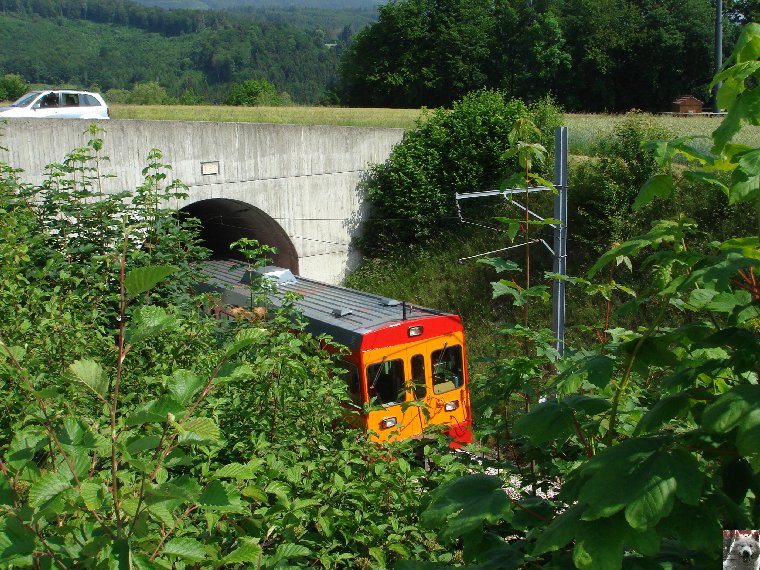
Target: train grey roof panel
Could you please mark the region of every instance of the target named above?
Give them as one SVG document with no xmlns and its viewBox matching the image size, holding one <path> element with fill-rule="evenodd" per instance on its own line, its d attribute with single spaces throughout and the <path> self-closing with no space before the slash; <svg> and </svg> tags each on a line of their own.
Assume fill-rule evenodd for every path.
<svg viewBox="0 0 760 570">
<path fill-rule="evenodd" d="M 301 297 L 295 303 L 311 324 L 305 328 L 311 332 L 325 332 L 341 343 L 352 348 L 358 348 L 364 334 L 403 320 L 405 310 L 407 319 L 446 314 L 433 310 L 405 304 L 394 299 L 323 283 L 298 276 L 294 276 L 287 270 L 270 266 L 257 271 L 261 278 L 270 279 L 275 289 L 269 300 L 272 305 L 281 306 L 286 293 L 294 293 Z M 202 263 L 201 270 L 209 276 L 203 289 L 220 292 L 224 303 L 246 307 L 250 307 L 250 275 L 245 262 L 233 260 L 212 260 Z"/>
</svg>

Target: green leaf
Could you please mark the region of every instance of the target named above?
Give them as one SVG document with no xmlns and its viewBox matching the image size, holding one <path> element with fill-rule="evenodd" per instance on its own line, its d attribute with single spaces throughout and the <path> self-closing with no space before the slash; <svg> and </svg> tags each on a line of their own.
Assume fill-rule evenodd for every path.
<svg viewBox="0 0 760 570">
<path fill-rule="evenodd" d="M 71 488 L 70 479 L 59 472 L 46 472 L 32 485 L 29 491 L 29 502 L 33 507 L 38 508 L 48 501 L 56 497 Z"/>
<path fill-rule="evenodd" d="M 214 480 L 205 488 L 198 499 L 198 503 L 202 509 L 223 512 L 228 512 L 233 513 L 238 512 L 242 512 L 243 506 L 240 495 L 234 486 L 228 485 L 218 480 Z"/>
<path fill-rule="evenodd" d="M 220 440 L 221 432 L 218 425 L 212 418 L 204 417 L 192 417 L 181 424 L 178 428 L 180 434 L 178 440 L 181 443 L 218 443 Z"/>
<path fill-rule="evenodd" d="M 132 426 L 147 423 L 165 423 L 170 415 L 177 417 L 181 417 L 186 409 L 172 398 L 166 396 L 157 400 L 153 400 L 137 407 L 131 415 L 126 418 L 126 426 Z"/>
<path fill-rule="evenodd" d="M 584 363 L 583 367 L 588 373 L 588 381 L 599 388 L 603 388 L 608 385 L 612 378 L 614 370 L 614 360 L 607 356 L 603 355 L 597 355 Z"/>
<path fill-rule="evenodd" d="M 632 206 L 635 211 L 650 203 L 656 197 L 667 199 L 672 195 L 675 188 L 671 175 L 667 174 L 656 174 L 651 177 L 645 182 L 640 191 Z"/>
<path fill-rule="evenodd" d="M 126 275 L 124 281 L 124 285 L 127 292 L 130 297 L 134 297 L 148 291 L 154 287 L 159 283 L 178 270 L 177 266 L 166 265 L 168 266 L 148 266 L 132 269 Z"/>
<path fill-rule="evenodd" d="M 70 364 L 69 369 L 74 376 L 94 392 L 103 400 L 108 392 L 108 386 L 109 382 L 101 365 L 93 360 L 83 359 Z"/>
<path fill-rule="evenodd" d="M 489 258 L 481 258 L 476 262 L 492 266 L 496 269 L 497 273 L 502 273 L 508 271 L 523 271 L 518 264 L 510 260 L 502 258 Z"/>
<path fill-rule="evenodd" d="M 312 551 L 307 547 L 291 543 L 283 543 L 278 546 L 271 560 L 272 565 L 275 565 L 280 562 L 286 560 L 290 560 L 294 558 L 300 558 L 308 556 L 312 554 Z"/>
<path fill-rule="evenodd" d="M 576 567 L 583 570 L 608 570 L 621 567 L 623 555 L 623 546 L 628 530 L 627 522 L 620 516 L 609 518 L 589 522 L 581 522 L 578 526 L 575 545 L 573 552 L 573 561 Z"/>
<path fill-rule="evenodd" d="M 760 407 L 760 385 L 741 385 L 733 388 L 719 397 L 705 409 L 702 420 L 704 428 L 717 433 L 726 433 L 739 426 L 750 412 Z"/>
<path fill-rule="evenodd" d="M 736 444 L 738 451 L 747 458 L 753 469 L 756 473 L 760 472 L 760 435 L 760 409 L 754 409 L 746 415 L 737 433 Z"/>
<path fill-rule="evenodd" d="M 248 537 L 240 537 L 237 542 L 238 546 L 226 556 L 224 557 L 223 562 L 226 564 L 245 563 L 255 565 L 259 563 L 262 553 L 262 548 L 256 539 Z"/>
<path fill-rule="evenodd" d="M 643 531 L 653 527 L 664 517 L 670 513 L 674 503 L 677 484 L 671 470 L 671 464 L 670 457 L 664 453 L 657 453 L 647 460 L 643 468 L 637 471 L 636 496 L 625 508 L 625 518 L 632 528 Z"/>
<path fill-rule="evenodd" d="M 183 538 L 175 538 L 169 541 L 164 545 L 163 554 L 180 557 L 191 562 L 198 562 L 202 560 L 206 557 L 206 553 L 203 544 L 194 539 L 185 537 Z"/>
<path fill-rule="evenodd" d="M 749 176 L 755 176 L 760 175 L 760 149 L 754 149 L 737 155 L 739 167 Z M 758 62 L 758 66 L 760 69 L 760 62 Z"/>
<path fill-rule="evenodd" d="M 149 435 L 145 436 L 139 435 L 129 439 L 126 446 L 127 450 L 130 454 L 135 455 L 143 451 L 155 449 L 159 444 L 161 440 L 160 435 Z"/>
<path fill-rule="evenodd" d="M 225 356 L 228 358 L 236 354 L 254 344 L 260 343 L 268 337 L 266 329 L 256 328 L 247 328 L 238 333 L 235 339 L 225 350 Z"/>
<path fill-rule="evenodd" d="M 516 434 L 521 435 L 529 439 L 535 447 L 550 441 L 556 441 L 563 442 L 575 432 L 571 411 L 557 402 L 547 401 L 537 406 L 529 413 L 521 417 L 515 422 L 513 430 Z"/>
<path fill-rule="evenodd" d="M 205 381 L 189 370 L 180 369 L 175 371 L 167 383 L 167 387 L 168 391 L 177 402 L 184 404 L 188 403 L 193 396 L 200 388 L 204 386 Z"/>
<path fill-rule="evenodd" d="M 239 463 L 232 463 L 219 468 L 213 475 L 214 478 L 233 478 L 239 481 L 243 481 L 253 479 L 256 475 L 254 469 L 246 465 L 243 465 Z"/>
<path fill-rule="evenodd" d="M 93 511 L 98 511 L 102 506 L 105 496 L 102 484 L 91 480 L 86 480 L 81 482 L 79 490 L 82 499 L 87 508 Z"/>
<path fill-rule="evenodd" d="M 135 316 L 134 325 L 129 327 L 125 332 L 125 338 L 126 342 L 133 343 L 162 334 L 172 331 L 180 324 L 180 320 L 175 316 L 170 314 L 162 307 L 154 305 L 146 305 L 139 308 Z"/>
<path fill-rule="evenodd" d="M 279 481 L 274 480 L 268 483 L 264 490 L 266 493 L 270 493 L 274 495 L 281 501 L 286 504 L 289 504 L 290 498 L 291 489 L 286 483 Z"/>
<path fill-rule="evenodd" d="M 13 561 L 21 567 L 26 567 L 30 568 L 34 566 L 31 555 L 35 552 L 36 544 L 34 534 L 19 521 L 13 517 L 7 516 L 2 519 L 2 526 L 0 526 L 0 563 L 7 568 L 11 565 L 7 563 Z M 26 563 L 22 557 L 28 557 Z"/>
<path fill-rule="evenodd" d="M 645 435 L 658 429 L 665 423 L 685 412 L 689 407 L 689 398 L 687 394 L 682 392 L 674 395 L 661 398 L 644 416 L 639 422 L 635 430 L 635 435 Z"/>
<path fill-rule="evenodd" d="M 573 540 L 576 531 L 580 522 L 580 517 L 584 508 L 580 505 L 573 505 L 551 521 L 549 525 L 539 536 L 534 548 L 533 555 L 536 556 L 561 548 Z"/>
<path fill-rule="evenodd" d="M 499 478 L 480 474 L 474 474 L 449 481 L 431 493 L 432 500 L 421 516 L 421 523 L 430 528 L 442 528 L 441 535 L 444 539 L 453 539 L 480 528 L 486 522 L 494 524 L 501 520 L 510 520 L 512 515 L 512 506 Z"/>
</svg>

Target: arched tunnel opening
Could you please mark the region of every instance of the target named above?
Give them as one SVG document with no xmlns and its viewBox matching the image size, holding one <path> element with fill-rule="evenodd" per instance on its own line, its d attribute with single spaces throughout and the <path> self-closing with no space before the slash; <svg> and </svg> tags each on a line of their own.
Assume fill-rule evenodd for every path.
<svg viewBox="0 0 760 570">
<path fill-rule="evenodd" d="M 281 226 L 271 217 L 263 211 L 245 202 L 227 199 L 207 199 L 190 204 L 179 210 L 183 215 L 199 219 L 202 227 L 200 234 L 204 246 L 212 251 L 212 257 L 218 259 L 245 259 L 238 251 L 230 250 L 230 244 L 242 238 L 254 239 L 263 244 L 276 248 L 276 253 L 269 256 L 273 264 L 291 270 L 294 274 L 298 274 L 298 255 L 290 239 Z"/>
</svg>

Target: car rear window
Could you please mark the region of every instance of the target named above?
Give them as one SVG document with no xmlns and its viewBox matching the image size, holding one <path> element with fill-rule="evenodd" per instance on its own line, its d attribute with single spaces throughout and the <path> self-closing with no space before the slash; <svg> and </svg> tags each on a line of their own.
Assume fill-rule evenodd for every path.
<svg viewBox="0 0 760 570">
<path fill-rule="evenodd" d="M 87 94 L 81 94 L 80 97 L 80 106 L 101 106 L 100 102 L 94 96 Z"/>
</svg>

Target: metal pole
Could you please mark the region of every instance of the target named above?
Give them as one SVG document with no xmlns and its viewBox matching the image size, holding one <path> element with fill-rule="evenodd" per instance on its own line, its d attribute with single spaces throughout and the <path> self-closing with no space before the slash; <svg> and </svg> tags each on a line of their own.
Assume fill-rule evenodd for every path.
<svg viewBox="0 0 760 570">
<path fill-rule="evenodd" d="M 554 252 L 553 273 L 563 276 L 567 276 L 567 195 L 568 191 L 567 182 L 568 133 L 566 127 L 557 127 L 555 131 L 555 152 L 554 183 L 558 191 L 554 201 L 554 217 L 561 222 L 554 228 Z M 552 308 L 552 330 L 556 339 L 555 346 L 560 355 L 564 355 L 565 312 L 566 280 L 556 279 L 553 285 Z"/>
<path fill-rule="evenodd" d="M 722 0 L 716 0 L 715 40 L 715 73 L 718 73 L 722 66 L 722 23 L 723 19 L 722 12 Z M 719 83 L 714 86 L 714 110 L 716 113 L 721 111 L 718 103 L 717 96 L 718 91 L 721 87 L 721 83 Z"/>
</svg>

